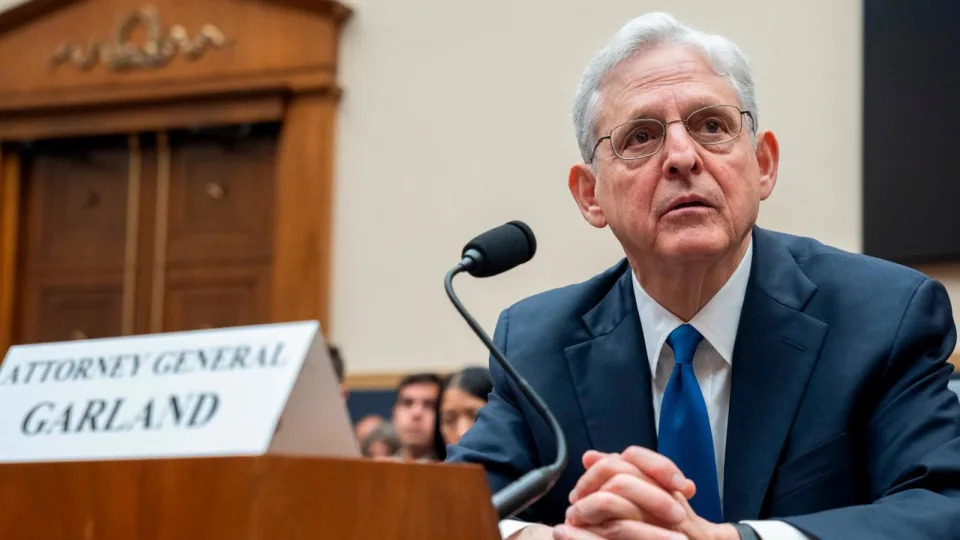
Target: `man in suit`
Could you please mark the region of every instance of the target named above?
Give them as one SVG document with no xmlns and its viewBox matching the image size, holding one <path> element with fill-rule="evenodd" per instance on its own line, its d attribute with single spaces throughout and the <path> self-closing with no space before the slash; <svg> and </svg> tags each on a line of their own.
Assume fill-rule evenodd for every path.
<svg viewBox="0 0 960 540">
<path fill-rule="evenodd" d="M 771 232 L 755 226 L 760 203 L 772 194 L 777 178 L 779 148 L 773 132 L 758 130 L 754 85 L 744 54 L 728 39 L 694 31 L 664 14 L 647 14 L 628 23 L 588 65 L 575 101 L 574 121 L 584 162 L 571 167 L 568 186 L 584 218 L 594 227 L 611 227 L 627 258 L 589 281 L 528 298 L 501 313 L 494 341 L 545 400 L 562 425 L 573 458 L 553 490 L 521 516 L 527 523 L 502 523 L 504 537 L 573 539 L 772 538 L 960 538 L 960 403 L 947 387 L 956 334 L 945 288 L 920 273 L 889 263 L 831 248 L 810 239 Z M 449 461 L 482 463 L 493 491 L 555 458 L 556 445 L 550 429 L 493 362 L 494 391 L 474 426 L 449 453 Z"/>
</svg>

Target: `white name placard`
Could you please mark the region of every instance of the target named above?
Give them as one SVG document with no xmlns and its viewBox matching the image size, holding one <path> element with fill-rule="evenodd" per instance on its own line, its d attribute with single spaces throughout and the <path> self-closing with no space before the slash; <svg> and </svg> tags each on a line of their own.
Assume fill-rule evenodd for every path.
<svg viewBox="0 0 960 540">
<path fill-rule="evenodd" d="M 302 455 L 357 456 L 358 451 L 317 321 L 11 347 L 0 369 L 0 462 L 57 461 L 294 453 Z"/>
</svg>

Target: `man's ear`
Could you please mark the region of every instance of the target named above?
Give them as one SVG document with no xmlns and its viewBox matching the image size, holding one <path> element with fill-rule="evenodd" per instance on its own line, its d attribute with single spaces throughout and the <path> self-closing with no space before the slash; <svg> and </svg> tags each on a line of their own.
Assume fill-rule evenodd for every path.
<svg viewBox="0 0 960 540">
<path fill-rule="evenodd" d="M 607 223 L 596 197 L 597 177 L 589 164 L 579 163 L 572 166 L 569 173 L 568 186 L 573 197 L 578 207 L 586 221 L 595 227 L 600 228 L 606 227 Z"/>
<path fill-rule="evenodd" d="M 759 134 L 756 149 L 756 154 L 760 175 L 760 188 L 761 200 L 766 200 L 772 193 L 776 183 L 778 170 L 779 158 L 779 144 L 773 132 L 769 131 L 764 131 Z"/>
</svg>

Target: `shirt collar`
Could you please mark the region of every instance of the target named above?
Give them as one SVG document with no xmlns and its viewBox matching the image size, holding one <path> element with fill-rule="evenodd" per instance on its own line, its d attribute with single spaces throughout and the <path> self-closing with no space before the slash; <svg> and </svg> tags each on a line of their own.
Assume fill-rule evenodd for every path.
<svg viewBox="0 0 960 540">
<path fill-rule="evenodd" d="M 731 367 L 738 326 L 751 270 L 753 246 L 751 237 L 747 250 L 734 272 L 723 286 L 689 322 Z M 684 322 L 658 303 L 643 290 L 635 274 L 631 272 L 638 312 L 651 371 L 655 374 L 661 351 L 670 333 Z"/>
</svg>

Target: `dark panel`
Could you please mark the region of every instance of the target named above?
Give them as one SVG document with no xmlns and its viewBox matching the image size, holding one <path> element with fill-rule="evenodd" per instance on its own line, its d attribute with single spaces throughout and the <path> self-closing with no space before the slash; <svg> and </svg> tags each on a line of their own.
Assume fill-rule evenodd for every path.
<svg viewBox="0 0 960 540">
<path fill-rule="evenodd" d="M 122 330 L 124 252 L 126 245 L 128 193 L 130 161 L 126 137 L 99 137 L 85 139 L 44 141 L 19 148 L 24 166 L 16 307 L 15 343 L 30 343 L 119 336 Z"/>
<path fill-rule="evenodd" d="M 164 299 L 164 331 L 179 331 L 260 324 L 267 322 L 269 290 L 269 267 L 264 265 L 258 268 L 202 268 L 186 270 L 172 270 L 167 277 L 166 295 Z"/>
<path fill-rule="evenodd" d="M 35 276 L 28 281 L 23 291 L 23 318 L 17 342 L 22 343 L 65 341 L 77 339 L 112 337 L 121 335 L 122 300 L 122 279 L 120 274 L 93 277 Z"/>
<path fill-rule="evenodd" d="M 937 0 L 866 0 L 864 36 L 864 174 L 863 197 L 864 249 L 867 254 L 904 262 L 960 259 L 960 225 L 955 208 L 960 194 L 960 170 L 954 160 L 960 147 L 960 34 L 960 2 Z"/>
<path fill-rule="evenodd" d="M 369 415 L 375 414 L 389 420 L 392 415 L 392 410 L 396 397 L 394 390 L 351 390 L 348 396 L 347 405 L 352 422 L 355 423 Z"/>
<path fill-rule="evenodd" d="M 99 268 L 120 269 L 123 264 L 125 242 L 129 168 L 129 155 L 124 138 L 104 138 L 40 142 L 24 153 L 25 172 L 27 268 Z"/>
<path fill-rule="evenodd" d="M 232 127 L 195 133 L 179 132 L 171 135 L 171 170 L 169 224 L 169 263 L 173 265 L 203 261 L 267 260 L 270 256 L 273 232 L 273 189 L 276 164 L 277 130 L 275 125 L 266 125 Z"/>
</svg>

